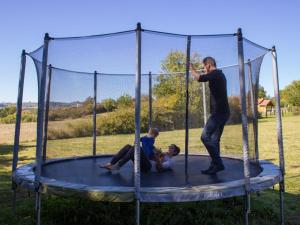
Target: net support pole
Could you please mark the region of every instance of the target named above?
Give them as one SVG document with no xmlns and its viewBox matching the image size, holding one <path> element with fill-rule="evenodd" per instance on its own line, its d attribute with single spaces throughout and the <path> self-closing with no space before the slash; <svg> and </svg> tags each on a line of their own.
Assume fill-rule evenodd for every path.
<svg viewBox="0 0 300 225">
<path fill-rule="evenodd" d="M 277 55 L 275 46 L 273 46 L 272 49 L 272 56 L 273 74 L 274 90 L 274 94 L 276 102 L 276 108 L 277 128 L 277 137 L 279 152 L 279 160 L 282 179 L 279 184 L 280 202 L 280 224 L 283 225 L 284 223 L 284 206 L 283 202 L 284 198 L 283 194 L 285 190 L 285 184 L 284 180 L 285 172 L 284 151 L 283 143 L 282 124 L 281 112 L 280 107 L 280 100 L 279 83 L 278 68 Z"/>
<path fill-rule="evenodd" d="M 245 200 L 244 221 L 245 225 L 249 224 L 248 216 L 250 212 L 250 172 L 249 155 L 248 132 L 247 116 L 246 93 L 245 79 L 244 60 L 243 39 L 242 32 L 241 28 L 238 28 L 237 34 L 238 50 L 238 60 L 239 70 L 240 92 L 241 106 L 242 114 L 241 112 L 242 122 L 242 127 L 243 149 L 244 168 L 245 190 Z"/>
<path fill-rule="evenodd" d="M 149 120 L 148 125 L 149 123 L 149 130 L 152 126 L 152 74 L 150 70 L 149 75 Z"/>
<path fill-rule="evenodd" d="M 188 36 L 187 39 L 186 58 L 185 79 L 186 96 L 185 115 L 185 178 L 187 184 L 188 182 L 188 157 L 189 131 L 189 76 L 190 58 L 191 39 L 191 36 Z"/>
<path fill-rule="evenodd" d="M 20 136 L 21 123 L 22 111 L 23 93 L 26 64 L 26 54 L 25 50 L 23 50 L 21 56 L 21 63 L 19 77 L 18 92 L 18 96 L 16 108 L 16 117 L 15 132 L 14 141 L 13 156 L 12 169 L 12 173 L 14 173 L 17 167 L 18 161 L 19 146 Z M 16 185 L 12 180 L 13 200 L 13 213 L 15 216 L 16 212 Z"/>
<path fill-rule="evenodd" d="M 136 225 L 140 225 L 140 125 L 141 103 L 141 38 L 142 38 L 141 34 L 142 30 L 141 25 L 140 23 L 137 24 L 136 33 L 136 70 L 135 91 L 135 141 L 134 162 L 134 179 L 135 187 L 136 209 Z"/>
<path fill-rule="evenodd" d="M 45 118 L 44 133 L 43 152 L 42 156 L 43 158 L 43 162 L 45 162 L 47 155 L 47 147 L 48 129 L 49 111 L 50 98 L 51 88 L 52 69 L 52 68 L 51 64 L 50 66 L 49 64 L 48 71 L 48 77 L 47 92 L 46 99 L 45 114 Z"/>
<path fill-rule="evenodd" d="M 38 92 L 38 104 L 37 127 L 37 137 L 36 156 L 36 160 L 35 181 L 36 203 L 35 202 L 36 218 L 36 225 L 40 225 L 40 218 L 41 202 L 40 181 L 42 165 L 43 136 L 43 132 L 45 105 L 45 95 L 46 83 L 47 69 L 48 53 L 48 49 L 50 38 L 48 33 L 46 33 L 44 39 L 43 52 L 42 69 L 42 73 L 39 81 Z"/>
<path fill-rule="evenodd" d="M 254 139 L 255 155 L 255 159 L 258 164 L 259 159 L 259 155 L 258 140 L 258 122 L 257 113 L 257 109 L 256 96 L 255 98 L 252 76 L 252 67 L 250 59 L 249 58 L 247 63 L 248 69 L 248 74 L 250 91 L 251 99 L 251 105 L 253 116 L 253 129 Z"/>
<path fill-rule="evenodd" d="M 97 123 L 96 125 L 97 109 L 97 71 L 95 71 L 94 74 L 94 91 L 93 108 L 93 156 L 96 156 L 96 140 L 97 134 L 96 127 Z"/>
<path fill-rule="evenodd" d="M 206 97 L 206 89 L 205 82 L 202 82 L 202 96 L 203 110 L 204 118 L 203 116 L 204 121 L 204 125 L 206 124 L 207 120 L 207 112 Z"/>
</svg>

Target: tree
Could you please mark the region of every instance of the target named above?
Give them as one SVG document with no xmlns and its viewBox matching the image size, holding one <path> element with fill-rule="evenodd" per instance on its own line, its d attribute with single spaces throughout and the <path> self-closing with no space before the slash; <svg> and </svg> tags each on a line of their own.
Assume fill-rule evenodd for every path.
<svg viewBox="0 0 300 225">
<path fill-rule="evenodd" d="M 86 112 L 86 114 L 89 114 L 93 112 L 93 108 L 94 100 L 92 97 L 87 97 L 83 103 L 83 106 L 82 106 Z"/>
<path fill-rule="evenodd" d="M 263 86 L 259 85 L 258 92 L 258 98 L 267 98 L 267 93 Z"/>
<path fill-rule="evenodd" d="M 300 80 L 295 80 L 289 85 L 285 87 L 282 91 L 282 98 L 284 102 L 293 106 L 300 106 Z"/>
<path fill-rule="evenodd" d="M 186 56 L 184 52 L 178 51 L 171 51 L 162 62 L 161 68 L 162 72 L 157 78 L 157 85 L 154 86 L 153 90 L 154 96 L 159 97 L 175 95 L 179 95 L 184 96 L 185 90 L 185 78 L 186 60 Z M 191 57 L 191 61 L 196 68 L 200 68 L 201 64 L 200 58 L 198 54 L 193 54 Z"/>
<path fill-rule="evenodd" d="M 133 106 L 133 100 L 131 96 L 127 94 L 125 94 L 121 96 L 117 99 L 117 106 L 118 108 L 125 107 L 129 107 Z"/>
<path fill-rule="evenodd" d="M 111 98 L 107 98 L 109 99 L 104 99 L 102 102 L 102 104 L 104 108 L 107 112 L 111 112 L 115 110 L 117 108 L 117 104 L 116 100 L 115 100 Z"/>
<path fill-rule="evenodd" d="M 284 107 L 288 105 L 288 103 L 287 103 L 285 98 L 284 97 L 284 91 L 282 90 L 279 91 L 281 97 L 280 102 L 280 107 Z M 276 104 L 276 100 L 275 97 L 271 97 L 273 98 L 271 100 L 274 105 Z"/>
<path fill-rule="evenodd" d="M 153 94 L 157 102 L 164 102 L 164 105 L 168 104 L 167 108 L 173 111 L 173 114 L 168 112 L 172 117 L 171 119 L 174 123 L 174 128 L 176 129 L 183 128 L 185 115 L 186 95 L 186 54 L 182 52 L 177 50 L 178 51 L 171 51 L 162 62 L 161 67 L 162 72 L 156 79 L 156 83 L 153 88 Z M 203 120 L 201 114 L 203 112 L 202 103 L 202 93 L 201 91 L 202 85 L 190 79 L 189 84 L 189 95 L 190 105 L 189 109 L 190 119 L 190 124 L 194 126 L 198 126 L 202 124 Z M 191 55 L 191 61 L 196 69 L 200 68 L 202 64 L 199 55 L 195 53 Z M 172 99 L 172 101 L 167 101 L 167 99 Z"/>
</svg>

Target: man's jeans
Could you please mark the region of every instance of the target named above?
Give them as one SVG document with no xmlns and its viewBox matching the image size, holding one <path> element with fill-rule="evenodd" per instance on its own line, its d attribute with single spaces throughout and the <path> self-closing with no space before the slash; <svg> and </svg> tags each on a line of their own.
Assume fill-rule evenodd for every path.
<svg viewBox="0 0 300 225">
<path fill-rule="evenodd" d="M 229 117 L 229 115 L 225 114 L 226 115 L 222 114 L 213 113 L 209 118 L 203 130 L 201 137 L 201 139 L 207 150 L 212 160 L 211 164 L 214 165 L 212 164 L 219 166 L 223 165 L 222 158 L 221 160 L 220 153 L 220 140 L 225 124 Z"/>
</svg>

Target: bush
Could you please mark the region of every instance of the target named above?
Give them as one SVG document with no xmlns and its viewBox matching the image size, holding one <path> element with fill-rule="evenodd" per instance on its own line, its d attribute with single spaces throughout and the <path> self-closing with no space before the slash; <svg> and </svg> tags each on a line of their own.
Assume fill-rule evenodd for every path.
<svg viewBox="0 0 300 225">
<path fill-rule="evenodd" d="M 135 132 L 135 107 L 123 107 L 115 109 L 115 111 L 103 113 L 97 115 L 96 128 L 97 135 L 131 134 Z M 155 100 L 153 108 L 153 126 L 158 128 L 160 131 L 164 131 L 178 129 L 183 129 L 185 124 L 185 110 L 174 110 L 175 100 L 169 97 L 165 99 Z M 48 139 L 53 139 L 92 136 L 93 132 L 92 116 L 87 116 L 87 117 L 67 123 L 59 128 L 49 129 Z M 147 103 L 143 101 L 141 111 L 141 132 L 147 132 L 149 119 Z M 194 111 L 190 113 L 191 127 L 200 127 L 203 123 L 203 118 L 199 115 L 199 111 Z"/>
<path fill-rule="evenodd" d="M 22 113 L 22 121 L 25 122 L 36 122 L 37 120 L 37 110 L 24 110 Z"/>
<path fill-rule="evenodd" d="M 16 119 L 16 115 L 14 114 L 10 114 L 12 115 L 7 115 L 6 117 L 0 118 L 0 122 L 6 124 L 10 124 L 15 123 Z"/>
<path fill-rule="evenodd" d="M 121 96 L 117 99 L 117 107 L 119 108 L 123 108 L 132 107 L 134 104 L 134 102 L 131 96 L 127 94 L 125 94 Z"/>
<path fill-rule="evenodd" d="M 295 116 L 300 115 L 300 107 L 294 107 L 293 114 L 293 115 L 297 115 Z"/>
<path fill-rule="evenodd" d="M 122 108 L 115 111 L 101 114 L 98 114 L 96 124 L 96 129 L 97 135 L 104 135 L 125 134 L 129 134 L 135 132 L 134 108 Z M 85 137 L 93 135 L 93 128 L 92 117 L 88 117 L 77 120 L 73 120 L 72 122 L 68 122 L 64 125 L 56 127 L 56 126 L 49 128 L 48 133 L 48 139 L 58 139 L 78 137 Z M 141 132 L 146 132 L 148 129 L 148 114 L 147 110 L 141 110 Z"/>
<path fill-rule="evenodd" d="M 35 122 L 37 121 L 37 117 L 36 110 L 28 109 L 26 109 L 22 111 L 21 120 L 23 122 Z M 13 110 L 7 111 L 5 111 L 13 114 L 9 114 L 4 117 L 0 118 L 0 123 L 11 124 L 15 123 L 16 121 L 16 111 Z M 4 115 L 3 113 L 2 115 Z"/>
<path fill-rule="evenodd" d="M 4 118 L 8 116 L 16 113 L 16 106 L 8 106 L 2 109 L 0 109 L 0 118 Z"/>
<path fill-rule="evenodd" d="M 74 123 L 68 123 L 68 125 L 67 125 L 71 131 L 71 136 L 74 137 L 83 137 L 92 136 L 93 134 L 93 125 L 91 120 L 89 119 L 85 119 L 87 120 L 81 120 Z"/>
<path fill-rule="evenodd" d="M 100 135 L 122 134 L 127 134 L 136 132 L 135 131 L 134 110 L 134 108 L 124 108 L 120 109 L 115 110 L 117 111 L 107 113 L 100 115 L 97 119 L 97 134 Z M 146 131 L 145 130 L 145 126 L 144 123 L 145 119 L 143 119 L 143 114 L 142 112 L 141 120 L 142 128 L 142 132 Z"/>
<path fill-rule="evenodd" d="M 73 119 L 80 118 L 93 114 L 93 106 L 90 105 L 92 104 L 86 104 L 76 107 L 75 106 L 69 107 L 60 107 L 62 108 L 51 109 L 49 112 L 49 121 L 58 121 L 68 119 Z M 96 108 L 96 112 L 99 113 L 107 112 L 106 111 L 102 104 L 97 104 Z"/>
<path fill-rule="evenodd" d="M 107 112 L 111 112 L 115 110 L 117 107 L 117 103 L 114 99 L 110 98 L 106 99 L 105 98 L 102 102 L 102 104 L 104 108 Z"/>
<path fill-rule="evenodd" d="M 165 110 L 160 110 L 156 109 L 153 114 L 153 120 L 152 122 L 154 127 L 156 127 L 161 131 L 169 130 L 173 130 L 175 129 L 174 118 L 175 114 L 171 111 Z"/>
<path fill-rule="evenodd" d="M 48 134 L 47 139 L 50 140 L 60 139 L 71 138 L 73 137 L 71 132 L 65 129 L 48 129 Z"/>
</svg>

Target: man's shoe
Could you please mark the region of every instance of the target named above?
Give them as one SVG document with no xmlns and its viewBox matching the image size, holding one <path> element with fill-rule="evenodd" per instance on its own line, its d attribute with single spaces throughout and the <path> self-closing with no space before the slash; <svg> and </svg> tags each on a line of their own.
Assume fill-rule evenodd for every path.
<svg viewBox="0 0 300 225">
<path fill-rule="evenodd" d="M 212 175 L 216 174 L 216 173 L 221 171 L 225 169 L 224 165 L 214 165 L 210 167 L 206 170 L 202 170 L 202 172 L 201 170 L 202 174 Z"/>
<path fill-rule="evenodd" d="M 201 170 L 202 175 L 203 174 L 207 174 L 208 171 L 211 171 L 214 166 L 214 164 L 212 164 L 208 167 L 209 168 L 205 170 Z"/>
</svg>

